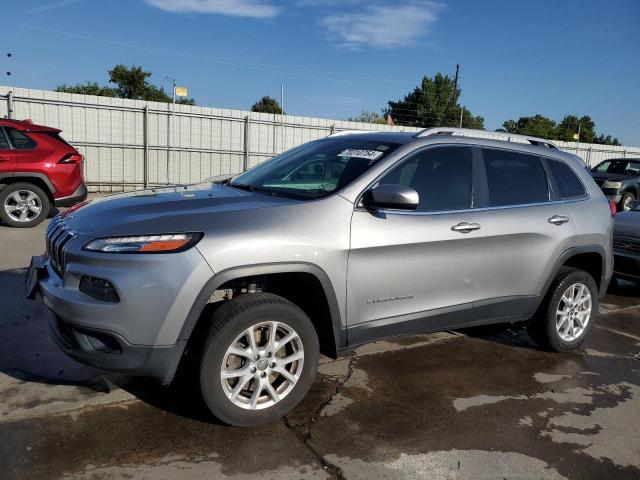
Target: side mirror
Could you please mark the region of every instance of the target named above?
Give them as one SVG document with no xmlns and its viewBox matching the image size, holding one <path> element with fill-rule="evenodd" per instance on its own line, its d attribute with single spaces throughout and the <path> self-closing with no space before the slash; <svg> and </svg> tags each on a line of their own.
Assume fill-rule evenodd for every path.
<svg viewBox="0 0 640 480">
<path fill-rule="evenodd" d="M 396 184 L 383 184 L 368 191 L 363 195 L 362 200 L 363 206 L 369 208 L 384 208 L 410 210 L 415 210 L 419 203 L 419 195 L 413 188 Z"/>
</svg>

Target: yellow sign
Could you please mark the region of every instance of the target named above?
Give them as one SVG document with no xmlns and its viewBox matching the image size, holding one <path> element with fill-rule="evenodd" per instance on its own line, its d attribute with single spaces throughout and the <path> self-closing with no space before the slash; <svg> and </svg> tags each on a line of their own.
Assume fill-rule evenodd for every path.
<svg viewBox="0 0 640 480">
<path fill-rule="evenodd" d="M 577 141 L 578 139 L 579 141 L 579 134 L 575 133 L 577 134 L 573 134 L 573 139 Z"/>
<path fill-rule="evenodd" d="M 176 86 L 175 89 L 175 95 L 178 97 L 184 97 L 188 96 L 188 91 L 186 87 L 178 86 Z"/>
</svg>

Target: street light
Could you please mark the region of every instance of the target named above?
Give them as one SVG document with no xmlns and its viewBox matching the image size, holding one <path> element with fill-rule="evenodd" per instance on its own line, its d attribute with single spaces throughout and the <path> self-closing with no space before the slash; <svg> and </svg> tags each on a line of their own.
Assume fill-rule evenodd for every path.
<svg viewBox="0 0 640 480">
<path fill-rule="evenodd" d="M 174 118 L 175 115 L 176 97 L 185 97 L 189 94 L 186 87 L 177 86 L 176 79 L 165 75 L 164 79 L 169 82 L 172 86 L 172 94 L 173 100 L 172 111 L 169 122 L 168 129 L 168 145 L 167 168 L 167 182 L 169 185 L 169 172 L 170 158 L 172 155 L 173 147 L 172 134 Z"/>
</svg>

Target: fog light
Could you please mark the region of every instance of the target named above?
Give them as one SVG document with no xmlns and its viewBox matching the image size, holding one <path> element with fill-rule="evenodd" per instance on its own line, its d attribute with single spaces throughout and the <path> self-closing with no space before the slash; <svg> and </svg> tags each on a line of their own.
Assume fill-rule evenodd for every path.
<svg viewBox="0 0 640 480">
<path fill-rule="evenodd" d="M 86 276 L 82 276 L 80 283 L 79 290 L 89 296 L 97 300 L 105 302 L 115 303 L 119 302 L 119 297 L 113 285 L 109 281 L 94 277 Z"/>
</svg>

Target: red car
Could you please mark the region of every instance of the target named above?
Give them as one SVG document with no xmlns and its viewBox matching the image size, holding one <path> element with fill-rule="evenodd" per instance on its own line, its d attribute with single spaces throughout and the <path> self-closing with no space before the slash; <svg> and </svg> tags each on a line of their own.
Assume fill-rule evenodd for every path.
<svg viewBox="0 0 640 480">
<path fill-rule="evenodd" d="M 86 199 L 87 193 L 82 172 L 83 156 L 60 136 L 60 130 L 23 121 L 0 119 L 0 220 L 13 227 L 33 227 L 48 217 L 52 206 L 67 207 Z"/>
</svg>

